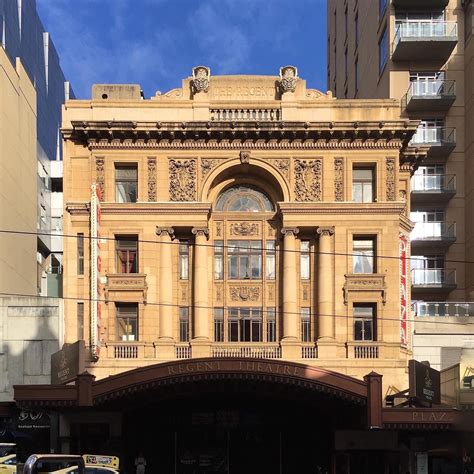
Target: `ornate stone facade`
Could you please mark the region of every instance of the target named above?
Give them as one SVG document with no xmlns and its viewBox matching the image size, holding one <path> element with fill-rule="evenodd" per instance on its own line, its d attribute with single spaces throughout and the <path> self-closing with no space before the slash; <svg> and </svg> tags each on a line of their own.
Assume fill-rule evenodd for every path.
<svg viewBox="0 0 474 474">
<path fill-rule="evenodd" d="M 147 159 L 148 165 L 148 202 L 152 202 L 156 201 L 156 158 L 151 157 Z"/>
<path fill-rule="evenodd" d="M 395 201 L 395 158 L 386 158 L 386 197 L 387 201 Z"/>
<path fill-rule="evenodd" d="M 105 172 L 104 168 L 105 164 L 104 159 L 103 157 L 96 157 L 95 161 L 96 169 L 96 182 L 99 187 L 100 191 L 100 197 L 101 201 L 105 201 Z"/>
<path fill-rule="evenodd" d="M 335 158 L 334 163 L 334 169 L 335 173 L 334 182 L 334 197 L 335 201 L 344 201 L 344 158 Z"/>
<path fill-rule="evenodd" d="M 197 186 L 196 171 L 196 159 L 186 160 L 179 160 L 171 159 L 169 162 L 169 193 L 171 201 L 195 201 L 196 199 Z"/>
</svg>

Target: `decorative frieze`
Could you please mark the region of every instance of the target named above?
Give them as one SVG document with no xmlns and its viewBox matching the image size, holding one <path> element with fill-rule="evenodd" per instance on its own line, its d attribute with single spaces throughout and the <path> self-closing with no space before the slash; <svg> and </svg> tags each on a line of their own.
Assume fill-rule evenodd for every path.
<svg viewBox="0 0 474 474">
<path fill-rule="evenodd" d="M 275 284 L 273 283 L 268 283 L 267 286 L 267 294 L 268 302 L 274 302 L 275 298 Z"/>
<path fill-rule="evenodd" d="M 187 305 L 189 303 L 188 298 L 189 291 L 189 287 L 187 282 L 182 282 L 180 285 L 180 304 L 185 304 Z"/>
<path fill-rule="evenodd" d="M 322 201 L 322 159 L 308 160 L 299 160 L 295 160 L 295 201 Z"/>
<path fill-rule="evenodd" d="M 335 201 L 344 201 L 344 158 L 335 158 L 334 163 L 335 179 L 334 177 L 335 182 L 334 183 Z"/>
<path fill-rule="evenodd" d="M 253 302 L 259 301 L 260 297 L 260 291 L 261 293 L 260 287 L 256 286 L 230 286 L 229 291 L 231 301 L 248 302 L 246 301 Z"/>
<path fill-rule="evenodd" d="M 215 226 L 216 238 L 222 238 L 223 236 L 223 223 L 221 222 L 215 222 Z"/>
<path fill-rule="evenodd" d="M 171 159 L 169 162 L 169 193 L 171 201 L 195 201 L 196 199 L 197 186 L 196 171 L 196 159 L 184 160 L 179 160 Z"/>
<path fill-rule="evenodd" d="M 222 162 L 225 160 L 219 159 L 201 159 L 201 174 L 203 178 L 207 176 L 214 168 Z"/>
<path fill-rule="evenodd" d="M 386 197 L 387 201 L 395 201 L 395 158 L 390 157 L 386 159 Z"/>
<path fill-rule="evenodd" d="M 105 162 L 104 157 L 96 157 L 95 163 L 96 165 L 96 182 L 99 187 L 100 191 L 100 200 L 104 202 L 105 196 L 105 169 L 104 171 Z"/>
<path fill-rule="evenodd" d="M 276 159 L 271 161 L 272 163 L 280 172 L 285 178 L 289 179 L 290 165 L 290 160 L 288 159 Z"/>
<path fill-rule="evenodd" d="M 246 222 L 240 222 L 236 223 L 230 223 L 230 234 L 237 236 L 253 236 L 259 234 L 259 227 L 258 223 Z"/>
<path fill-rule="evenodd" d="M 214 287 L 215 293 L 215 298 L 216 302 L 221 303 L 223 302 L 223 284 L 221 283 L 216 283 Z"/>
<path fill-rule="evenodd" d="M 149 157 L 147 163 L 148 161 L 148 202 L 155 202 L 157 198 L 156 167 L 156 158 L 152 157 Z"/>
</svg>

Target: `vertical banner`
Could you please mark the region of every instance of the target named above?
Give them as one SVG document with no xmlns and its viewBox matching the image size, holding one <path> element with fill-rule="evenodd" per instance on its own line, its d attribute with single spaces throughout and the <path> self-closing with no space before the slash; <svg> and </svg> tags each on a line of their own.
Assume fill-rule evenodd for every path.
<svg viewBox="0 0 474 474">
<path fill-rule="evenodd" d="M 403 347 L 408 347 L 408 304 L 409 306 L 408 297 L 408 237 L 400 232 L 399 236 L 400 280 L 400 342 Z"/>
<path fill-rule="evenodd" d="M 100 274 L 101 270 L 100 243 L 100 230 L 101 210 L 100 206 L 101 198 L 100 186 L 94 183 L 91 187 L 91 202 L 90 225 L 90 266 L 91 270 L 90 275 L 90 325 L 91 355 L 93 360 L 97 360 L 100 355 L 101 340 L 100 339 L 101 317 L 101 278 Z"/>
</svg>

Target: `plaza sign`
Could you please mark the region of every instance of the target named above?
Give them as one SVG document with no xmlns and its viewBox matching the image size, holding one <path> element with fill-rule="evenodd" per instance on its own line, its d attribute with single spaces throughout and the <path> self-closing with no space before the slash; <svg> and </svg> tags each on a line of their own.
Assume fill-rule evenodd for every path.
<svg viewBox="0 0 474 474">
<path fill-rule="evenodd" d="M 409 360 L 409 397 L 432 404 L 440 404 L 440 372 L 422 363 L 415 360 Z"/>
</svg>

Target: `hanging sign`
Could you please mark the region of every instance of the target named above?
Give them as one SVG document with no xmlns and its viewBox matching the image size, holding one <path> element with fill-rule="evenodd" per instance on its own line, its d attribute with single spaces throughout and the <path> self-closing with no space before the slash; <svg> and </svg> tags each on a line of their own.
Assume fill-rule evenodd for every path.
<svg viewBox="0 0 474 474">
<path fill-rule="evenodd" d="M 399 238 L 400 278 L 400 342 L 403 347 L 407 347 L 408 343 L 408 326 L 407 322 L 408 318 L 408 255 L 408 237 L 400 232 Z"/>
<path fill-rule="evenodd" d="M 91 204 L 90 227 L 90 256 L 91 260 L 90 264 L 91 268 L 90 277 L 90 293 L 91 297 L 90 306 L 90 322 L 91 352 L 92 358 L 95 360 L 99 359 L 101 343 L 100 339 L 101 321 L 101 301 L 102 291 L 100 277 L 101 267 L 100 244 L 100 231 L 101 209 L 100 205 L 101 199 L 101 191 L 99 185 L 95 183 L 91 185 Z"/>
</svg>

